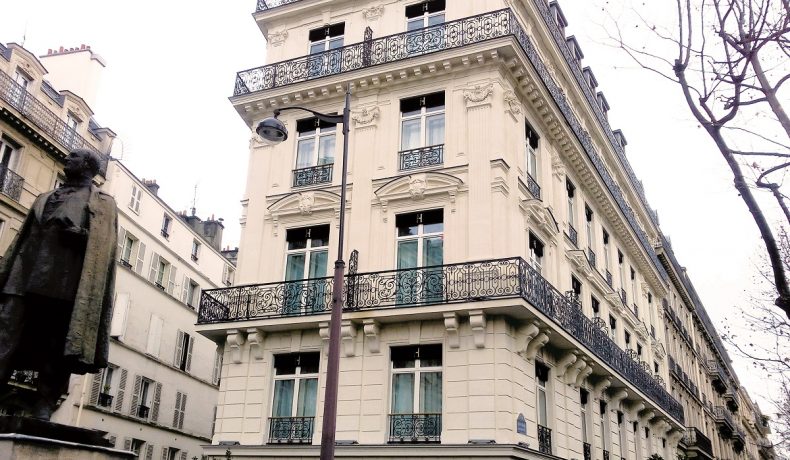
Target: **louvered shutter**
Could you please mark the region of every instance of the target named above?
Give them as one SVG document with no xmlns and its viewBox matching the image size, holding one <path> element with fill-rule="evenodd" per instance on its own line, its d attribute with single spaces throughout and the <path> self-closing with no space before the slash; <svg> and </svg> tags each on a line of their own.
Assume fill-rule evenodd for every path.
<svg viewBox="0 0 790 460">
<path fill-rule="evenodd" d="M 163 447 L 161 451 L 162 454 L 161 459 L 162 460 L 168 460 L 169 448 L 167 447 Z"/>
<path fill-rule="evenodd" d="M 124 438 L 124 441 L 123 450 L 127 451 L 131 451 L 132 445 L 132 439 L 130 438 Z"/>
<path fill-rule="evenodd" d="M 174 365 L 180 368 L 181 363 L 181 359 L 183 352 L 183 342 L 184 334 L 181 330 L 177 330 L 177 339 L 174 358 Z"/>
<path fill-rule="evenodd" d="M 173 416 L 173 422 L 172 426 L 175 428 L 178 428 L 179 416 L 180 411 L 182 394 L 181 392 L 177 392 L 176 396 L 174 413 Z"/>
<path fill-rule="evenodd" d="M 128 373 L 126 369 L 120 369 L 120 376 L 118 389 L 115 398 L 115 412 L 121 412 L 122 410 L 125 393 L 125 390 L 127 382 Z"/>
<path fill-rule="evenodd" d="M 108 440 L 111 445 L 111 447 L 115 448 L 117 439 L 117 437 L 113 435 L 109 435 L 111 436 L 108 436 Z"/>
<path fill-rule="evenodd" d="M 169 268 L 169 275 L 166 290 L 167 294 L 173 295 L 175 291 L 175 284 L 177 271 L 176 267 L 171 264 Z"/>
<path fill-rule="evenodd" d="M 149 273 L 149 281 L 152 283 L 156 283 L 156 278 L 159 261 L 159 256 L 156 252 L 152 252 L 152 256 L 151 261 Z"/>
<path fill-rule="evenodd" d="M 99 394 L 101 390 L 101 384 L 102 376 L 104 371 L 101 371 L 93 375 L 90 396 L 90 404 L 94 405 L 98 405 L 98 400 Z"/>
<path fill-rule="evenodd" d="M 192 352 L 195 338 L 190 336 L 189 340 L 186 359 L 185 371 L 190 371 L 191 366 Z"/>
<path fill-rule="evenodd" d="M 190 278 L 189 277 L 185 275 L 183 278 L 182 290 L 181 297 L 181 301 L 186 304 L 188 304 L 189 299 L 188 298 L 190 282 Z"/>
<path fill-rule="evenodd" d="M 140 393 L 142 380 L 142 377 L 138 375 L 135 378 L 133 393 L 132 397 L 130 410 L 130 414 L 137 417 L 137 412 Z"/>
<path fill-rule="evenodd" d="M 184 420 L 185 416 L 185 411 L 187 399 L 187 394 L 183 394 L 181 400 L 181 406 L 178 423 L 178 427 L 179 429 L 183 429 Z"/>
<path fill-rule="evenodd" d="M 155 386 L 155 391 L 154 391 L 152 408 L 151 412 L 152 412 L 151 418 L 152 422 L 157 422 L 158 420 L 161 397 L 162 384 L 157 382 Z"/>
<path fill-rule="evenodd" d="M 228 284 L 228 272 L 229 268 L 227 265 L 223 265 L 222 282 L 227 285 Z"/>
<path fill-rule="evenodd" d="M 124 335 L 130 301 L 130 297 L 128 293 L 117 292 L 115 299 L 115 303 L 112 316 L 110 330 L 110 336 L 118 338 Z"/>
<path fill-rule="evenodd" d="M 144 263 L 146 249 L 146 245 L 142 241 L 138 241 L 138 247 L 135 270 L 138 274 L 142 275 Z"/>
<path fill-rule="evenodd" d="M 217 350 L 215 354 L 214 366 L 212 376 L 212 383 L 216 385 L 219 381 L 221 375 L 222 359 L 222 354 Z"/>
<path fill-rule="evenodd" d="M 188 453 L 186 451 L 182 451 L 181 453 L 180 460 L 188 460 Z"/>
<path fill-rule="evenodd" d="M 119 226 L 118 245 L 118 259 L 121 260 L 123 256 L 123 250 L 125 243 L 126 229 L 122 228 L 124 227 Z"/>
<path fill-rule="evenodd" d="M 145 459 L 148 460 L 152 460 L 153 458 L 154 446 L 150 444 L 149 444 L 146 449 L 146 454 Z"/>
</svg>

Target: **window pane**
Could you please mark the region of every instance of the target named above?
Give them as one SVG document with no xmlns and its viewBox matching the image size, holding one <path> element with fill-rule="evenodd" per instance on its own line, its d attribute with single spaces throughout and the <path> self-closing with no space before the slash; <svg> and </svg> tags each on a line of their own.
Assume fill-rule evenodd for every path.
<svg viewBox="0 0 790 460">
<path fill-rule="evenodd" d="M 315 141 L 314 137 L 309 139 L 303 139 L 298 141 L 297 155 L 296 169 L 303 168 L 313 166 L 315 145 Z"/>
<path fill-rule="evenodd" d="M 419 29 L 423 27 L 423 17 L 420 17 L 408 20 L 407 25 L 407 31 L 411 31 Z"/>
<path fill-rule="evenodd" d="M 444 144 L 445 135 L 444 130 L 445 126 L 444 121 L 444 114 L 438 114 L 426 118 L 426 127 L 427 145 L 433 145 Z"/>
<path fill-rule="evenodd" d="M 443 265 L 443 237 L 434 237 L 432 238 L 425 238 L 423 245 L 423 266 Z"/>
<path fill-rule="evenodd" d="M 297 411 L 296 416 L 305 417 L 314 417 L 316 413 L 316 407 L 317 385 L 318 380 L 314 378 L 315 379 L 302 379 L 299 383 L 299 390 L 297 402 Z"/>
<path fill-rule="evenodd" d="M 414 412 L 414 374 L 408 373 L 403 374 L 394 374 L 392 386 L 392 408 L 391 412 L 394 414 L 410 414 Z"/>
<path fill-rule="evenodd" d="M 537 158 L 534 150 L 530 148 L 528 150 L 528 171 L 530 175 L 535 179 L 537 175 Z"/>
<path fill-rule="evenodd" d="M 542 389 L 538 389 L 538 424 L 543 426 L 547 426 L 547 407 L 546 392 Z"/>
<path fill-rule="evenodd" d="M 406 269 L 415 268 L 418 266 L 417 251 L 418 244 L 416 240 L 412 240 L 408 241 L 402 241 L 398 243 L 398 269 Z"/>
<path fill-rule="evenodd" d="M 402 121 L 402 137 L 401 150 L 407 150 L 422 147 L 420 137 L 421 123 L 421 119 L 417 118 L 418 119 L 406 120 Z"/>
<path fill-rule="evenodd" d="M 318 373 L 320 357 L 320 353 L 316 352 L 312 353 L 302 353 L 300 356 L 300 374 L 313 374 Z"/>
<path fill-rule="evenodd" d="M 319 142 L 318 165 L 330 164 L 334 164 L 335 142 L 336 137 L 333 135 L 326 135 L 320 137 Z"/>
<path fill-rule="evenodd" d="M 304 279 L 305 255 L 303 252 L 298 254 L 289 254 L 287 258 L 287 263 L 285 277 L 285 281 L 290 281 Z"/>
<path fill-rule="evenodd" d="M 431 372 L 420 374 L 420 404 L 419 413 L 442 413 L 442 372 Z"/>
<path fill-rule="evenodd" d="M 430 16 L 428 19 L 428 25 L 431 26 L 444 23 L 445 19 L 445 18 L 444 14 L 437 14 L 439 15 Z"/>
<path fill-rule="evenodd" d="M 272 407 L 272 417 L 288 417 L 292 416 L 292 406 L 293 400 L 294 380 L 276 380 L 275 382 L 274 399 Z"/>
<path fill-rule="evenodd" d="M 314 278 L 325 277 L 327 273 L 327 269 L 328 251 L 316 251 L 311 253 L 309 271 L 308 278 Z"/>
<path fill-rule="evenodd" d="M 343 46 L 343 37 L 337 37 L 339 38 L 334 38 L 330 40 L 329 45 L 329 49 L 335 49 L 339 48 Z"/>
<path fill-rule="evenodd" d="M 319 53 L 325 50 L 325 43 L 326 42 L 322 41 L 321 42 L 315 43 L 310 46 L 310 54 L 314 54 Z"/>
</svg>

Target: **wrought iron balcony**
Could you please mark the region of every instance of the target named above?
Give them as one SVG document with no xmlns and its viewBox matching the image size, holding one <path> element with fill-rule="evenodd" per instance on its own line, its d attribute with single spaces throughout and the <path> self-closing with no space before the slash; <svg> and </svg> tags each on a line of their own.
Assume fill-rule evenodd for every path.
<svg viewBox="0 0 790 460">
<path fill-rule="evenodd" d="M 300 0 L 257 0 L 256 12 L 265 11 L 285 5 L 299 2 Z"/>
<path fill-rule="evenodd" d="M 587 251 L 588 253 L 588 260 L 592 268 L 596 268 L 596 255 L 594 251 L 590 248 L 588 247 Z"/>
<path fill-rule="evenodd" d="M 584 441 L 583 446 L 583 459 L 586 460 L 592 460 L 591 449 L 591 444 Z"/>
<path fill-rule="evenodd" d="M 606 273 L 606 281 L 610 288 L 613 287 L 613 277 L 610 271 L 607 268 Z"/>
<path fill-rule="evenodd" d="M 735 424 L 733 419 L 728 409 L 724 407 L 720 406 L 714 406 L 714 412 L 715 422 L 719 428 L 720 432 L 725 438 L 729 438 L 732 434 L 735 429 Z"/>
<path fill-rule="evenodd" d="M 528 173 L 526 174 L 527 184 L 527 188 L 531 195 L 536 199 L 541 200 L 541 189 L 539 185 L 535 179 Z"/>
<path fill-rule="evenodd" d="M 293 170 L 293 187 L 302 187 L 327 183 L 332 181 L 333 164 L 327 164 L 310 167 L 297 169 Z"/>
<path fill-rule="evenodd" d="M 479 302 L 501 298 L 518 298 L 526 301 L 577 340 L 593 354 L 606 363 L 679 422 L 683 422 L 683 408 L 639 363 L 635 362 L 600 328 L 563 294 L 542 277 L 525 259 L 512 258 L 469 262 L 408 269 L 362 273 L 347 275 L 344 303 L 346 310 L 363 310 L 396 307 L 406 308 L 421 305 Z M 326 314 L 330 311 L 332 294 L 332 278 L 327 278 L 248 285 L 202 291 L 198 324 L 231 322 L 302 315 Z M 348 286 L 353 286 L 352 301 L 349 302 Z"/>
<path fill-rule="evenodd" d="M 733 412 L 737 412 L 739 408 L 739 403 L 735 388 L 729 387 L 725 394 L 723 395 L 723 399 L 724 399 L 728 409 L 729 409 Z"/>
<path fill-rule="evenodd" d="M 420 29 L 372 39 L 372 32 L 367 34 L 369 39 L 337 49 L 270 64 L 238 72 L 234 88 L 234 96 L 242 95 L 298 83 L 321 77 L 340 74 L 383 64 L 405 60 L 413 57 L 466 46 L 498 38 L 512 37 L 525 54 L 585 151 L 596 171 L 602 179 L 662 279 L 668 279 L 668 275 L 659 260 L 653 246 L 645 232 L 638 223 L 620 188 L 573 110 L 563 89 L 557 84 L 512 9 L 506 8 Z M 643 198 L 641 186 L 629 166 L 623 150 L 619 144 L 597 102 L 597 97 L 585 84 L 581 69 L 571 66 L 572 70 L 616 151 L 634 186 Z M 559 29 L 553 19 L 547 3 L 536 0 L 535 4 L 568 62 L 573 62 L 573 57 L 565 42 L 565 36 Z"/>
<path fill-rule="evenodd" d="M 99 406 L 107 408 L 109 408 L 112 404 L 113 399 L 114 399 L 113 395 L 112 395 L 105 393 L 99 393 L 97 402 Z"/>
<path fill-rule="evenodd" d="M 19 175 L 7 167 L 0 164 L 0 192 L 6 195 L 16 201 L 19 201 L 23 189 L 24 179 Z"/>
<path fill-rule="evenodd" d="M 745 446 L 746 440 L 746 436 L 744 432 L 740 427 L 736 427 L 732 434 L 733 448 L 737 454 L 738 453 L 742 452 Z"/>
<path fill-rule="evenodd" d="M 539 451 L 545 454 L 552 455 L 552 430 L 549 428 L 541 425 L 537 425 Z"/>
<path fill-rule="evenodd" d="M 695 427 L 687 427 L 683 440 L 687 447 L 687 450 L 693 450 L 701 452 L 709 459 L 713 459 L 712 442 L 702 431 Z"/>
<path fill-rule="evenodd" d="M 603 460 L 610 460 L 610 453 L 609 451 L 604 449 L 603 452 Z"/>
<path fill-rule="evenodd" d="M 726 374 L 724 370 L 717 360 L 711 358 L 707 364 L 708 372 L 711 378 L 711 383 L 714 388 L 719 394 L 723 394 L 727 391 L 728 387 L 728 380 Z"/>
<path fill-rule="evenodd" d="M 443 156 L 444 144 L 436 145 L 400 151 L 399 154 L 399 170 L 404 171 L 439 165 L 443 165 Z"/>
<path fill-rule="evenodd" d="M 146 419 L 147 419 L 149 415 L 150 409 L 149 407 L 143 405 L 139 405 L 136 410 L 136 414 L 139 418 Z"/>
<path fill-rule="evenodd" d="M 22 370 L 16 370 L 12 372 L 9 381 L 19 384 L 30 385 L 32 386 L 37 384 L 38 378 L 38 371 Z"/>
<path fill-rule="evenodd" d="M 578 235 L 577 231 L 570 222 L 569 224 L 568 222 L 568 231 L 566 235 L 570 242 L 576 247 L 578 247 Z"/>
<path fill-rule="evenodd" d="M 314 424 L 314 417 L 271 417 L 269 420 L 269 438 L 268 443 L 305 443 L 309 444 L 312 443 Z"/>
<path fill-rule="evenodd" d="M 440 442 L 442 415 L 437 413 L 424 413 L 422 414 L 391 414 L 389 417 L 389 443 L 395 443 L 436 442 Z"/>
<path fill-rule="evenodd" d="M 42 132 L 52 137 L 62 148 L 65 153 L 77 149 L 88 149 L 99 155 L 103 160 L 102 171 L 106 170 L 107 155 L 101 153 L 83 137 L 68 126 L 64 120 L 60 119 L 58 115 L 53 112 L 23 87 L 18 84 L 6 72 L 0 71 L 0 100 L 2 100 L 18 111 L 26 120 L 34 125 Z"/>
</svg>

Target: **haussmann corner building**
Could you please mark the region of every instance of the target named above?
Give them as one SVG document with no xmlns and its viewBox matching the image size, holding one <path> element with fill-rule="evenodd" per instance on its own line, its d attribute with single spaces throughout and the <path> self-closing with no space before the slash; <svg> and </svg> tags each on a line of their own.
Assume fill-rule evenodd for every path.
<svg viewBox="0 0 790 460">
<path fill-rule="evenodd" d="M 337 427 L 337 458 L 552 458 L 597 460 L 696 457 L 706 459 L 771 458 L 766 420 L 738 384 L 723 345 L 666 240 L 625 155 L 626 137 L 607 123 L 608 104 L 574 37 L 565 37 L 566 20 L 558 4 L 541 0 L 431 1 L 259 0 L 253 17 L 268 42 L 266 66 L 238 72 L 231 102 L 251 131 L 278 108 L 300 105 L 325 113 L 341 113 L 347 86 L 353 91 L 348 180 L 346 249 L 359 251 L 346 276 Z M 276 147 L 252 135 L 235 287 L 203 291 L 196 329 L 222 346 L 223 362 L 214 437 L 205 455 L 238 458 L 317 458 L 321 434 L 333 258 L 336 250 L 340 202 L 341 128 L 319 121 L 308 113 L 288 111 L 281 116 L 291 135 Z"/>
</svg>

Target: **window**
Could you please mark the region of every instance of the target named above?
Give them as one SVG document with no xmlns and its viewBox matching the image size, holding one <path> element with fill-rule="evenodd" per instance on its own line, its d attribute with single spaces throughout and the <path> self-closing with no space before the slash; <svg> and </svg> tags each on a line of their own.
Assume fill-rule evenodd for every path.
<svg viewBox="0 0 790 460">
<path fill-rule="evenodd" d="M 226 286 L 230 286 L 234 283 L 235 277 L 235 268 L 229 265 L 225 265 L 223 268 L 223 274 L 222 278 L 223 282 Z"/>
<path fill-rule="evenodd" d="M 135 240 L 131 235 L 127 233 L 123 239 L 120 260 L 122 264 L 128 267 L 132 266 L 130 262 L 131 257 L 133 248 L 135 244 Z"/>
<path fill-rule="evenodd" d="M 612 337 L 616 337 L 617 324 L 617 320 L 611 315 L 609 315 L 609 321 Z"/>
<path fill-rule="evenodd" d="M 537 152 L 539 143 L 539 137 L 529 123 L 525 121 L 526 141 L 526 170 L 529 176 L 538 183 L 538 156 Z"/>
<path fill-rule="evenodd" d="M 184 420 L 185 416 L 185 411 L 187 399 L 187 394 L 177 391 L 174 408 L 173 427 L 179 429 L 183 429 Z"/>
<path fill-rule="evenodd" d="M 582 284 L 576 277 L 572 275 L 571 278 L 571 283 L 572 291 L 574 295 L 574 301 L 578 303 L 580 303 L 582 288 Z"/>
<path fill-rule="evenodd" d="M 313 78 L 336 73 L 340 71 L 341 67 L 341 52 L 339 48 L 343 47 L 345 26 L 344 22 L 335 24 L 311 30 L 309 33 L 309 53 L 311 56 L 307 63 L 307 69 L 309 77 Z"/>
<path fill-rule="evenodd" d="M 638 355 L 641 359 L 643 348 L 643 346 L 639 343 L 637 343 L 637 357 Z"/>
<path fill-rule="evenodd" d="M 32 78 L 23 71 L 17 68 L 14 79 L 17 85 L 12 88 L 12 100 L 14 105 L 18 106 L 23 103 L 29 86 L 32 82 Z"/>
<path fill-rule="evenodd" d="M 599 426 L 600 430 L 600 437 L 602 446 L 602 450 L 607 451 L 609 450 L 609 418 L 607 410 L 607 405 L 604 400 L 599 401 L 599 406 L 600 422 Z"/>
<path fill-rule="evenodd" d="M 137 186 L 138 185 L 133 185 L 130 200 L 128 206 L 132 211 L 139 214 L 140 205 L 142 196 L 142 188 Z"/>
<path fill-rule="evenodd" d="M 316 118 L 309 118 L 297 121 L 297 128 L 298 136 L 297 145 L 296 164 L 295 168 L 297 171 L 318 166 L 333 165 L 336 145 L 336 124 L 327 123 Z M 311 185 L 316 183 L 331 182 L 331 168 L 322 168 L 318 177 L 307 178 L 297 174 L 294 179 L 294 186 Z"/>
<path fill-rule="evenodd" d="M 172 224 L 173 219 L 168 214 L 164 214 L 163 218 L 161 231 L 161 235 L 167 239 L 170 235 Z"/>
<path fill-rule="evenodd" d="M 623 412 L 618 411 L 617 415 L 618 433 L 620 441 L 620 458 L 623 460 L 628 460 L 627 438 L 627 434 L 626 429 L 624 429 L 625 418 Z"/>
<path fill-rule="evenodd" d="M 397 300 L 398 304 L 438 301 L 443 298 L 443 271 L 441 266 L 443 262 L 443 209 L 396 215 L 397 238 L 397 265 L 398 273 Z M 421 267 L 434 267 L 427 269 L 417 269 Z"/>
<path fill-rule="evenodd" d="M 177 269 L 162 257 L 155 253 L 153 253 L 149 272 L 149 281 L 155 284 L 155 285 L 169 294 L 173 295 L 175 284 Z"/>
<path fill-rule="evenodd" d="M 420 3 L 410 5 L 405 8 L 405 12 L 407 23 L 407 31 L 413 33 L 409 33 L 406 40 L 407 52 L 411 55 L 420 54 L 435 51 L 443 48 L 444 40 L 444 30 L 440 27 L 425 28 L 442 24 L 445 20 L 445 0 L 430 0 Z"/>
<path fill-rule="evenodd" d="M 600 317 L 600 304 L 599 300 L 595 297 L 591 295 L 591 303 L 592 307 L 593 315 L 596 319 Z"/>
<path fill-rule="evenodd" d="M 625 288 L 625 274 L 624 261 L 624 257 L 621 251 L 618 249 L 617 251 L 619 276 L 620 284 L 621 288 Z"/>
<path fill-rule="evenodd" d="M 65 140 L 67 146 L 71 146 L 76 138 L 77 134 L 77 130 L 80 123 L 80 121 L 72 112 L 68 112 L 66 117 Z"/>
<path fill-rule="evenodd" d="M 531 231 L 529 234 L 530 264 L 540 275 L 542 273 L 543 263 L 544 249 L 544 245 Z"/>
<path fill-rule="evenodd" d="M 177 334 L 176 346 L 174 360 L 174 365 L 183 371 L 188 372 L 191 366 L 192 352 L 194 342 L 194 338 L 189 334 L 179 330 Z"/>
<path fill-rule="evenodd" d="M 163 450 L 163 460 L 176 460 L 178 459 L 179 449 L 171 447 L 164 447 Z"/>
<path fill-rule="evenodd" d="M 123 227 L 119 227 L 119 238 L 118 236 L 119 247 L 118 251 L 119 255 L 119 262 L 124 266 L 138 273 L 142 273 L 146 247 L 137 237 Z"/>
<path fill-rule="evenodd" d="M 588 432 L 589 428 L 588 412 L 587 408 L 589 396 L 588 391 L 584 389 L 580 389 L 581 425 L 581 430 L 582 440 L 584 444 L 589 444 L 589 436 Z"/>
<path fill-rule="evenodd" d="M 125 330 L 129 307 L 130 301 L 129 293 L 117 292 L 115 298 L 110 329 L 110 336 L 117 339 L 121 340 Z"/>
<path fill-rule="evenodd" d="M 602 229 L 603 235 L 603 249 L 605 264 L 605 268 L 610 271 L 610 261 L 609 236 L 608 232 L 604 229 Z"/>
<path fill-rule="evenodd" d="M 300 353 L 280 354 L 274 356 L 274 389 L 270 433 L 281 434 L 288 439 L 294 436 L 293 430 L 293 418 L 309 418 L 309 427 L 305 425 L 300 425 L 301 437 L 312 437 L 312 425 L 316 412 L 316 405 L 318 386 L 319 356 L 318 351 L 308 353 Z"/>
<path fill-rule="evenodd" d="M 660 368 L 659 363 L 655 361 L 654 362 L 654 372 L 655 374 L 659 374 Z M 704 398 L 704 395 L 703 396 Z"/>
<path fill-rule="evenodd" d="M 200 300 L 200 286 L 192 279 L 186 276 L 185 275 L 183 282 L 182 298 L 182 302 L 188 306 L 193 309 L 199 304 Z"/>
<path fill-rule="evenodd" d="M 537 398 L 537 423 L 539 426 L 548 427 L 549 423 L 548 416 L 548 394 L 547 389 L 549 377 L 549 368 L 542 363 L 536 361 L 535 365 L 537 392 L 536 396 Z"/>
<path fill-rule="evenodd" d="M 586 229 L 586 234 L 587 238 L 588 246 L 591 250 L 594 250 L 593 225 L 593 220 L 594 214 L 592 210 L 589 206 L 585 205 Z"/>
<path fill-rule="evenodd" d="M 149 417 L 154 389 L 155 386 L 152 380 L 137 375 L 135 385 L 135 391 L 132 400 L 132 415 L 145 419 Z"/>
<path fill-rule="evenodd" d="M 313 227 L 290 229 L 286 230 L 286 240 L 287 246 L 286 257 L 285 280 L 294 282 L 287 284 L 285 303 L 285 314 L 301 314 L 303 308 L 312 311 L 321 311 L 326 310 L 331 301 L 328 286 L 329 281 L 320 278 L 327 276 L 329 233 L 329 225 L 322 225 Z"/>
<path fill-rule="evenodd" d="M 401 120 L 401 151 L 443 145 L 445 140 L 445 96 L 442 92 L 400 100 Z"/>
<path fill-rule="evenodd" d="M 1 179 L 5 179 L 5 170 L 15 170 L 19 157 L 19 152 L 22 146 L 5 135 L 0 136 L 0 164 L 2 168 L 3 175 Z"/>
<path fill-rule="evenodd" d="M 197 239 L 193 239 L 191 253 L 191 259 L 194 261 L 198 261 L 202 245 L 201 244 Z"/>
<path fill-rule="evenodd" d="M 575 186 L 568 180 L 566 180 L 567 204 L 567 217 L 569 226 L 573 234 L 570 239 L 575 240 L 575 215 L 576 213 L 574 196 L 575 198 Z"/>
<path fill-rule="evenodd" d="M 222 354 L 215 350 L 215 355 L 212 376 L 212 384 L 219 385 L 221 377 L 221 372 L 222 368 L 223 358 Z"/>
<path fill-rule="evenodd" d="M 391 347 L 391 408 L 390 439 L 438 439 L 441 432 L 442 394 L 442 346 L 439 344 L 427 345 Z"/>
<path fill-rule="evenodd" d="M 629 331 L 625 330 L 624 333 L 624 338 L 625 344 L 627 349 L 630 348 L 631 339 L 631 335 Z"/>
</svg>

